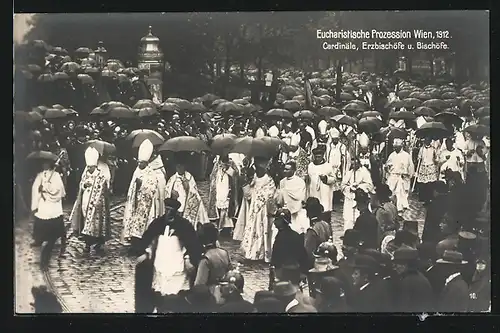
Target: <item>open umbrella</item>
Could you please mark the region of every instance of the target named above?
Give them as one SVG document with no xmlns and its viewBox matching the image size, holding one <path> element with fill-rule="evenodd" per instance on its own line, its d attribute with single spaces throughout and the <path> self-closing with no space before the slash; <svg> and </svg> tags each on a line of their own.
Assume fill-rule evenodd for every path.
<svg viewBox="0 0 500 333">
<path fill-rule="evenodd" d="M 193 102 L 189 111 L 192 112 L 198 113 L 202 113 L 208 111 L 206 107 L 203 104 L 199 103 Z"/>
<path fill-rule="evenodd" d="M 43 119 L 50 119 L 63 118 L 67 117 L 68 114 L 61 109 L 54 108 L 50 108 L 46 110 L 43 117 L 45 118 Z"/>
<path fill-rule="evenodd" d="M 231 151 L 231 150 L 234 146 L 236 142 L 237 136 L 233 134 L 220 134 L 213 137 L 211 145 L 210 145 L 212 152 L 218 155 L 225 155 Z"/>
<path fill-rule="evenodd" d="M 190 152 L 197 152 L 210 151 L 210 149 L 205 142 L 198 138 L 189 136 L 181 136 L 179 137 L 172 138 L 166 141 L 159 149 L 159 151 L 164 151 L 183 152 L 181 151 Z"/>
<path fill-rule="evenodd" d="M 326 117 L 331 117 L 342 114 L 342 112 L 336 108 L 335 107 L 327 106 L 326 107 L 322 107 L 322 108 L 318 110 L 318 115 Z"/>
<path fill-rule="evenodd" d="M 477 135 L 482 136 L 487 136 L 489 133 L 489 127 L 482 124 L 475 124 L 468 126 L 463 130 L 466 132 Z"/>
<path fill-rule="evenodd" d="M 363 105 L 363 104 L 358 103 L 354 103 L 352 102 L 344 106 L 343 110 L 348 113 L 357 113 L 361 112 L 366 111 L 369 109 Z"/>
<path fill-rule="evenodd" d="M 118 74 L 115 72 L 109 69 L 103 69 L 101 73 L 101 76 L 104 77 L 111 77 L 109 78 L 117 77 Z"/>
<path fill-rule="evenodd" d="M 384 107 L 387 108 L 391 108 L 398 109 L 404 106 L 404 102 L 401 100 L 397 99 L 390 102 L 386 103 Z"/>
<path fill-rule="evenodd" d="M 281 118 L 292 119 L 293 117 L 293 116 L 288 110 L 276 108 L 269 110 L 266 114 L 266 116 L 269 116 Z"/>
<path fill-rule="evenodd" d="M 116 147 L 114 144 L 106 142 L 107 141 L 97 140 L 90 140 L 85 143 L 86 147 L 92 147 L 96 149 L 101 155 L 106 154 L 112 154 L 116 151 Z"/>
<path fill-rule="evenodd" d="M 361 114 L 360 119 L 366 118 L 369 117 L 382 118 L 382 114 L 380 112 L 376 111 L 366 111 Z"/>
<path fill-rule="evenodd" d="M 392 127 L 387 127 L 383 129 L 380 132 L 384 137 L 390 140 L 395 139 L 393 138 L 405 139 L 408 135 L 408 133 L 403 129 Z"/>
<path fill-rule="evenodd" d="M 64 109 L 64 106 L 60 104 L 55 104 L 51 106 L 53 107 L 52 108 L 61 110 Z"/>
<path fill-rule="evenodd" d="M 92 51 L 90 48 L 86 47 L 80 47 L 74 51 L 77 53 L 85 54 L 89 54 L 93 52 Z"/>
<path fill-rule="evenodd" d="M 424 106 L 419 106 L 421 107 L 418 107 L 413 111 L 415 115 L 420 116 L 424 116 L 435 117 L 433 116 L 437 113 L 434 110 L 428 107 Z"/>
<path fill-rule="evenodd" d="M 457 94 L 455 92 L 447 91 L 449 92 L 444 92 L 441 97 L 444 99 L 452 99 L 457 97 Z"/>
<path fill-rule="evenodd" d="M 65 72 L 58 72 L 53 75 L 54 80 L 64 80 L 69 79 L 68 73 L 67 75 Z"/>
<path fill-rule="evenodd" d="M 212 102 L 211 107 L 215 108 L 218 105 L 224 102 L 229 102 L 225 99 L 219 99 L 221 98 L 217 99 L 213 101 Z"/>
<path fill-rule="evenodd" d="M 134 109 L 137 113 L 140 118 L 156 116 L 156 115 L 160 115 L 159 114 L 156 108 L 156 107 L 145 107 L 138 109 Z"/>
<path fill-rule="evenodd" d="M 292 98 L 294 96 L 298 93 L 298 91 L 295 87 L 291 86 L 284 86 L 280 89 L 279 93 L 283 95 L 288 98 Z"/>
<path fill-rule="evenodd" d="M 180 107 L 177 105 L 178 104 L 165 102 L 161 104 L 160 109 L 161 112 L 178 112 L 180 111 Z"/>
<path fill-rule="evenodd" d="M 415 133 L 415 135 L 419 138 L 423 138 L 440 139 L 445 138 L 451 135 L 451 134 L 448 130 L 444 125 L 443 123 L 439 122 L 430 122 L 423 124 Z"/>
<path fill-rule="evenodd" d="M 100 107 L 95 107 L 90 113 L 90 115 L 97 116 L 103 116 L 108 114 L 109 110 L 103 109 Z"/>
<path fill-rule="evenodd" d="M 140 109 L 149 107 L 152 108 L 156 108 L 156 104 L 151 100 L 147 99 L 142 99 L 135 103 L 136 104 L 132 107 L 135 109 Z"/>
<path fill-rule="evenodd" d="M 58 156 L 51 152 L 41 150 L 43 151 L 36 151 L 29 154 L 26 158 L 28 160 L 45 160 L 52 161 L 54 162 L 58 160 Z"/>
<path fill-rule="evenodd" d="M 238 112 L 242 111 L 242 106 L 239 106 L 236 104 L 235 103 L 226 101 L 221 103 L 216 106 L 215 111 L 221 113 L 231 113 Z"/>
<path fill-rule="evenodd" d="M 383 122 L 377 118 L 373 117 L 367 117 L 359 120 L 358 125 L 358 130 L 365 133 L 375 133 L 379 131 L 383 124 Z"/>
<path fill-rule="evenodd" d="M 78 112 L 72 109 L 65 109 L 67 108 L 61 110 L 65 113 L 66 113 L 67 116 L 77 116 L 78 114 Z"/>
<path fill-rule="evenodd" d="M 80 69 L 80 65 L 78 63 L 74 62 L 66 62 L 61 66 L 61 70 L 67 72 L 74 72 L 79 70 Z"/>
<path fill-rule="evenodd" d="M 142 143 L 143 141 L 147 139 L 151 141 L 151 143 L 155 146 L 163 144 L 165 141 L 164 137 L 156 131 L 147 129 L 139 129 L 132 131 L 126 138 L 126 140 L 132 141 L 132 147 L 139 147 Z"/>
<path fill-rule="evenodd" d="M 474 115 L 479 118 L 485 117 L 490 115 L 490 107 L 488 106 L 483 106 L 474 112 Z"/>
<path fill-rule="evenodd" d="M 394 112 L 391 112 L 389 116 L 390 119 L 394 119 L 397 120 L 401 119 L 406 120 L 412 120 L 416 118 L 415 114 L 409 111 L 398 111 Z"/>
<path fill-rule="evenodd" d="M 454 124 L 459 125 L 463 122 L 461 118 L 455 113 L 451 111 L 446 111 L 438 113 L 433 117 L 437 120 L 437 121 L 445 123 L 450 123 Z"/>
<path fill-rule="evenodd" d="M 403 106 L 406 108 L 413 108 L 418 106 L 422 103 L 421 102 L 419 99 L 415 98 L 407 98 L 403 100 Z"/>
<path fill-rule="evenodd" d="M 90 74 L 94 73 L 99 73 L 99 69 L 94 67 L 85 67 L 83 71 L 85 72 L 83 73 Z"/>
<path fill-rule="evenodd" d="M 205 102 L 212 102 L 218 99 L 219 99 L 219 97 L 213 94 L 208 93 L 204 95 L 200 98 Z"/>
<path fill-rule="evenodd" d="M 77 77 L 83 84 L 94 84 L 94 80 L 90 75 L 86 74 L 78 74 Z"/>
<path fill-rule="evenodd" d="M 116 107 L 110 108 L 109 112 L 108 112 L 107 116 L 111 118 L 124 119 L 130 119 L 137 118 L 137 113 L 133 110 L 129 108 L 121 106 Z"/>
<path fill-rule="evenodd" d="M 341 92 L 340 95 L 340 99 L 344 101 L 349 101 L 354 99 L 353 95 L 349 93 L 345 92 Z M 345 90 L 345 87 L 344 88 Z"/>
<path fill-rule="evenodd" d="M 257 139 L 264 141 L 267 145 L 268 144 L 270 148 L 274 150 L 274 155 L 278 154 L 279 152 L 283 152 L 287 153 L 290 151 L 290 147 L 282 140 L 278 138 L 274 137 L 269 137 L 265 136 Z"/>
<path fill-rule="evenodd" d="M 37 80 L 41 82 L 53 82 L 54 80 L 54 76 L 51 74 L 41 74 L 38 78 Z"/>
<path fill-rule="evenodd" d="M 178 105 L 181 110 L 182 111 L 186 111 L 190 110 L 191 106 L 191 102 L 188 101 L 184 99 L 178 98 L 169 98 L 165 101 L 168 103 L 173 103 Z"/>
<path fill-rule="evenodd" d="M 282 103 L 283 108 L 292 112 L 294 112 L 300 110 L 302 107 L 299 101 L 295 100 L 287 100 Z"/>
<path fill-rule="evenodd" d="M 269 158 L 275 155 L 275 150 L 269 143 L 259 139 L 247 136 L 247 137 L 237 139 L 235 144 L 231 151 L 231 152 L 236 153 L 240 153 L 245 155 L 249 157 L 264 157 Z"/>
<path fill-rule="evenodd" d="M 431 99 L 422 103 L 422 105 L 430 108 L 437 109 L 443 109 L 447 107 L 446 103 L 443 100 L 439 99 Z"/>
<path fill-rule="evenodd" d="M 40 105 L 35 107 L 31 110 L 37 112 L 42 115 L 49 109 L 46 106 Z"/>
<path fill-rule="evenodd" d="M 236 99 L 232 101 L 233 103 L 243 105 L 249 104 L 249 101 L 248 101 L 244 99 Z"/>
<path fill-rule="evenodd" d="M 249 104 L 247 104 L 243 106 L 243 112 L 247 114 L 252 114 L 250 113 L 256 112 L 262 110 L 262 107 L 259 105 Z"/>
<path fill-rule="evenodd" d="M 399 94 L 397 94 L 400 99 L 405 99 L 409 97 L 409 95 L 413 92 L 410 90 L 402 90 L 397 93 Z"/>
<path fill-rule="evenodd" d="M 347 125 L 353 127 L 356 123 L 356 119 L 352 117 L 345 115 L 339 115 L 329 118 L 331 119 L 337 122 L 337 123 Z"/>
<path fill-rule="evenodd" d="M 316 116 L 315 115 L 312 111 L 306 110 L 301 110 L 303 111 L 298 111 L 293 114 L 294 119 L 295 118 L 302 119 L 312 119 Z"/>
</svg>

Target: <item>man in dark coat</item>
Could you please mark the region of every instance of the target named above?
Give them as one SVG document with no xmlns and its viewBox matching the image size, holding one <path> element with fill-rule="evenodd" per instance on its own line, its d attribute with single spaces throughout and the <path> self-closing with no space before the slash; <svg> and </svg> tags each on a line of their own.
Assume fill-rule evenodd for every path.
<svg viewBox="0 0 500 333">
<path fill-rule="evenodd" d="M 243 299 L 242 295 L 244 287 L 244 280 L 243 275 L 239 272 L 238 267 L 235 270 L 229 271 L 223 279 L 220 285 L 220 289 L 221 299 L 223 303 L 220 307 L 217 312 L 222 313 L 252 313 L 255 309 L 253 304 Z"/>
<path fill-rule="evenodd" d="M 362 244 L 361 237 L 358 231 L 351 229 L 347 229 L 341 238 L 343 243 L 342 248 L 343 257 L 338 261 L 337 266 L 340 268 L 336 270 L 336 277 L 344 283 L 344 289 L 347 302 L 350 304 L 352 299 L 354 290 L 353 285 L 352 275 L 354 270 L 353 266 L 356 254 L 358 253 L 359 249 Z"/>
<path fill-rule="evenodd" d="M 436 182 L 434 189 L 434 193 L 430 203 L 427 209 L 422 236 L 422 242 L 432 242 L 436 244 L 443 239 L 443 236 L 440 228 L 440 224 L 447 220 L 446 219 L 448 208 L 448 189 L 446 184 L 442 182 Z"/>
<path fill-rule="evenodd" d="M 461 266 L 467 262 L 463 260 L 463 255 L 459 252 L 446 250 L 441 258 L 436 261 L 438 265 L 442 266 L 446 276 L 444 287 L 439 295 L 437 304 L 436 311 L 441 312 L 465 312 L 468 310 L 469 298 L 469 288 L 462 276 L 460 271 L 462 267 Z"/>
<path fill-rule="evenodd" d="M 212 223 L 208 223 L 201 226 L 199 233 L 200 238 L 205 250 L 204 254 L 199 264 L 194 285 L 207 285 L 213 293 L 214 288 L 228 272 L 231 267 L 231 263 L 229 253 L 224 249 L 217 246 L 218 236 L 218 230 Z"/>
<path fill-rule="evenodd" d="M 396 282 L 394 277 L 395 273 L 392 267 L 391 257 L 389 255 L 385 255 L 374 249 L 365 249 L 360 252 L 365 255 L 368 255 L 375 259 L 378 265 L 375 275 L 372 282 L 375 288 L 379 289 L 382 294 L 386 294 L 387 298 L 380 299 L 381 302 L 385 302 L 385 304 L 379 304 L 380 310 L 382 312 L 399 312 L 396 301 L 396 290 L 395 286 Z"/>
<path fill-rule="evenodd" d="M 310 220 L 311 226 L 306 232 L 304 239 L 304 246 L 307 252 L 311 265 L 314 263 L 314 255 L 318 249 L 319 245 L 328 241 L 332 237 L 332 233 L 330 224 L 321 219 L 324 209 L 317 198 L 308 198 L 306 203 L 306 207 L 307 215 Z"/>
<path fill-rule="evenodd" d="M 486 261 L 479 259 L 476 264 L 476 271 L 472 279 L 472 281 L 469 287 L 469 306 L 468 310 L 472 312 L 479 312 L 488 311 L 491 303 L 491 274 L 490 269 Z"/>
<path fill-rule="evenodd" d="M 365 248 L 379 249 L 380 246 L 379 237 L 382 233 L 379 227 L 378 221 L 373 213 L 369 202 L 369 198 L 368 194 L 361 189 L 357 189 L 355 193 L 355 197 L 356 205 L 360 213 L 359 217 L 357 218 L 355 223 L 353 229 L 359 231 Z"/>
<path fill-rule="evenodd" d="M 388 301 L 388 296 L 385 289 L 375 283 L 376 279 L 376 275 L 379 265 L 375 259 L 368 255 L 362 254 L 358 254 L 355 258 L 353 275 L 354 289 L 354 294 L 352 298 L 352 305 L 350 304 L 354 312 L 382 312 L 386 311 L 386 305 Z"/>
<path fill-rule="evenodd" d="M 278 271 L 282 266 L 292 264 L 297 264 L 301 267 L 301 272 L 306 273 L 311 266 L 305 249 L 303 239 L 298 233 L 291 229 L 290 225 L 291 221 L 291 215 L 289 210 L 285 209 L 280 209 L 277 213 L 274 223 L 278 231 L 273 246 L 271 258 L 271 265 L 275 267 Z"/>
<path fill-rule="evenodd" d="M 165 201 L 165 214 L 153 220 L 146 230 L 137 246 L 138 253 L 143 253 L 137 258 L 138 265 L 137 269 L 142 268 L 140 274 L 140 281 L 136 281 L 136 298 L 138 294 L 137 289 L 145 293 L 149 294 L 148 290 L 151 290 L 152 277 L 154 273 L 154 269 L 153 264 L 156 259 L 156 239 L 165 232 L 167 226 L 175 232 L 171 235 L 176 235 L 186 250 L 185 261 L 185 266 L 190 268 L 188 274 L 189 281 L 191 286 L 193 285 L 199 263 L 202 258 L 203 248 L 194 228 L 190 222 L 182 217 L 176 212 L 181 205 L 175 198 L 167 198 Z M 137 274 L 135 279 L 138 280 Z"/>
<path fill-rule="evenodd" d="M 401 312 L 415 312 L 420 313 L 433 311 L 433 293 L 431 285 L 425 276 L 417 270 L 418 256 L 418 250 L 406 247 L 403 247 L 395 251 L 393 260 L 395 265 L 395 269 L 399 277 L 397 294 L 398 296 L 396 308 Z"/>
<path fill-rule="evenodd" d="M 312 313 L 317 312 L 316 308 L 311 305 L 304 303 L 300 302 L 296 297 L 297 289 L 291 282 L 287 281 L 280 281 L 275 284 L 273 292 L 275 296 L 282 304 L 282 308 L 284 312 L 289 313 Z"/>
</svg>

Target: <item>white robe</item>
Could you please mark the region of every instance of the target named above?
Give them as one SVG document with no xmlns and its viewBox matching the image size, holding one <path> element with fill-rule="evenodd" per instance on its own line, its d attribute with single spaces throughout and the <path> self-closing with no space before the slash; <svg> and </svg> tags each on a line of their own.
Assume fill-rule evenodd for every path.
<svg viewBox="0 0 500 333">
<path fill-rule="evenodd" d="M 162 216 L 165 212 L 165 207 L 164 203 L 166 191 L 166 172 L 161 159 L 161 156 L 158 155 L 154 160 L 149 163 L 149 167 L 153 169 L 157 179 L 157 190 L 153 199 L 153 203 L 151 206 L 148 225 L 156 218 Z"/>
<path fill-rule="evenodd" d="M 65 196 L 65 191 L 61 176 L 57 171 L 49 170 L 38 173 L 32 187 L 32 194 L 31 209 L 32 211 L 36 210 L 35 217 L 44 220 L 48 220 L 59 217 L 63 215 L 62 200 Z M 43 187 L 43 197 L 39 190 L 41 184 Z"/>
<path fill-rule="evenodd" d="M 451 151 L 446 149 L 441 152 L 440 157 L 440 170 L 439 181 L 445 181 L 444 174 L 447 169 L 449 169 L 452 171 L 459 172 L 464 181 L 464 168 L 465 160 L 463 155 L 460 150 L 455 148 Z"/>
<path fill-rule="evenodd" d="M 308 175 L 310 180 L 309 187 L 309 197 L 314 197 L 318 198 L 320 202 L 323 205 L 325 213 L 332 210 L 333 192 L 333 185 L 336 180 L 336 177 L 333 172 L 332 166 L 326 162 L 319 165 L 315 165 L 314 163 L 310 163 L 308 167 Z M 327 176 L 326 184 L 320 180 L 320 176 Z"/>
<path fill-rule="evenodd" d="M 359 215 L 359 211 L 356 207 L 354 197 L 355 199 L 355 193 L 349 188 L 352 186 L 356 186 L 362 189 L 366 192 L 370 192 L 373 188 L 373 184 L 370 173 L 365 167 L 361 166 L 359 169 L 354 172 L 352 169 L 347 172 L 342 182 L 341 188 L 344 195 L 343 215 L 344 223 L 344 231 L 348 229 L 352 229 L 355 221 Z"/>
<path fill-rule="evenodd" d="M 280 181 L 277 198 L 278 197 L 277 201 L 283 205 L 283 207 L 289 210 L 291 214 L 291 221 L 290 228 L 300 234 L 306 232 L 310 224 L 305 210 L 302 205 L 306 198 L 306 183 L 299 177 L 295 175 L 289 178 L 285 178 Z"/>
<path fill-rule="evenodd" d="M 408 196 L 410 189 L 411 177 L 413 177 L 415 171 L 413 162 L 410 155 L 402 149 L 399 153 L 395 151 L 390 154 L 386 163 L 388 170 L 387 184 L 392 192 L 397 198 L 397 208 L 399 212 L 409 208 Z M 403 175 L 405 176 L 403 180 Z"/>
</svg>

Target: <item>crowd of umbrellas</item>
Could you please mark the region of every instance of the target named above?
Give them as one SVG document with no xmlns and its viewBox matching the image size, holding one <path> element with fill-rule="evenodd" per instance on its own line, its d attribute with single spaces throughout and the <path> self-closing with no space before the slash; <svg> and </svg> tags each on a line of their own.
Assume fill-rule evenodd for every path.
<svg viewBox="0 0 500 333">
<path fill-rule="evenodd" d="M 284 71 L 279 77 L 280 87 L 272 108 L 266 110 L 260 105 L 251 103 L 251 91 L 243 91 L 240 98 L 230 101 L 210 93 L 190 101 L 177 97 L 171 97 L 160 103 L 147 99 L 140 99 L 131 105 L 121 101 L 107 101 L 94 107 L 91 111 L 74 109 L 60 104 L 49 106 L 41 105 L 29 110 L 15 111 L 15 120 L 32 128 L 38 123 L 73 119 L 83 116 L 98 120 L 112 119 L 117 122 L 136 120 L 137 128 L 141 128 L 141 124 L 159 119 L 170 119 L 173 114 L 196 115 L 209 124 L 217 114 L 227 118 L 238 115 L 244 118 L 253 115 L 269 119 L 292 120 L 305 120 L 331 119 L 340 124 L 357 128 L 358 132 L 365 132 L 375 140 L 384 140 L 390 137 L 406 137 L 407 132 L 392 125 L 391 119 L 404 121 L 407 128 L 415 128 L 417 137 L 443 138 L 450 135 L 448 123 L 460 127 L 465 117 L 474 120 L 464 131 L 488 136 L 490 112 L 489 101 L 490 90 L 487 84 L 466 84 L 460 87 L 453 83 L 421 86 L 411 81 L 400 83 L 393 100 L 388 101 L 387 92 L 393 89 L 394 83 L 366 72 L 358 74 L 342 72 L 342 87 L 339 95 L 336 91 L 337 80 L 333 69 L 311 73 L 309 81 L 313 90 L 311 99 L 306 101 L 304 86 L 304 72 L 295 70 Z M 126 67 L 118 59 L 109 59 L 104 67 L 98 67 L 95 59 L 89 56 L 92 51 L 88 48 L 80 48 L 74 51 L 74 61 L 62 47 L 50 47 L 41 41 L 34 41 L 34 46 L 46 48 L 45 67 L 33 64 L 20 67 L 21 72 L 29 79 L 44 83 L 76 79 L 88 87 L 94 87 L 98 79 L 108 79 L 120 83 L 130 83 L 142 72 L 138 68 Z M 180 151 L 185 150 L 198 152 L 211 150 L 215 153 L 238 152 L 252 156 L 263 155 L 274 155 L 278 150 L 287 150 L 287 145 L 278 138 L 257 139 L 250 137 L 238 138 L 227 134 L 214 137 L 210 147 L 201 139 L 187 136 L 168 138 L 152 130 L 138 130 L 127 135 L 136 147 L 146 138 L 161 146 L 160 150 Z M 358 99 L 355 92 L 374 91 L 374 101 L 371 106 L 365 101 Z"/>
</svg>

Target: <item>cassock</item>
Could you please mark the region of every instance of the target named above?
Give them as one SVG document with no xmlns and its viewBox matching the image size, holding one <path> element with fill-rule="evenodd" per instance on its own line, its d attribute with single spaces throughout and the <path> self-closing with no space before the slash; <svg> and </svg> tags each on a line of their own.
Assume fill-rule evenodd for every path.
<svg viewBox="0 0 500 333">
<path fill-rule="evenodd" d="M 351 187 L 355 187 L 363 189 L 365 192 L 369 192 L 373 189 L 373 185 L 370 173 L 365 167 L 361 166 L 355 171 L 352 169 L 348 171 L 344 177 L 341 187 L 344 197 L 343 215 L 344 223 L 344 231 L 348 229 L 352 229 L 355 221 L 359 215 L 359 211 L 355 206 L 355 194 Z"/>
<path fill-rule="evenodd" d="M 411 178 L 414 173 L 414 166 L 410 154 L 402 150 L 399 153 L 394 151 L 390 154 L 386 163 L 388 170 L 387 184 L 392 192 L 397 197 L 397 204 L 398 212 L 409 208 L 408 197 L 410 189 Z"/>
<path fill-rule="evenodd" d="M 290 227 L 298 233 L 305 233 L 309 226 L 309 222 L 306 211 L 302 208 L 303 201 L 306 201 L 306 183 L 299 177 L 295 175 L 289 178 L 285 178 L 280 181 L 278 192 L 278 202 L 282 203 L 284 208 L 288 209 L 291 214 L 291 222 Z"/>
<path fill-rule="evenodd" d="M 311 162 L 308 167 L 308 174 L 310 182 L 308 187 L 309 197 L 314 197 L 318 198 L 320 202 L 323 206 L 325 212 L 331 211 L 333 207 L 332 206 L 334 188 L 333 185 L 337 179 L 336 175 L 333 172 L 332 166 L 328 163 L 325 162 L 321 164 L 315 164 Z M 322 176 L 326 176 L 326 182 L 324 182 L 319 178 Z"/>
</svg>

